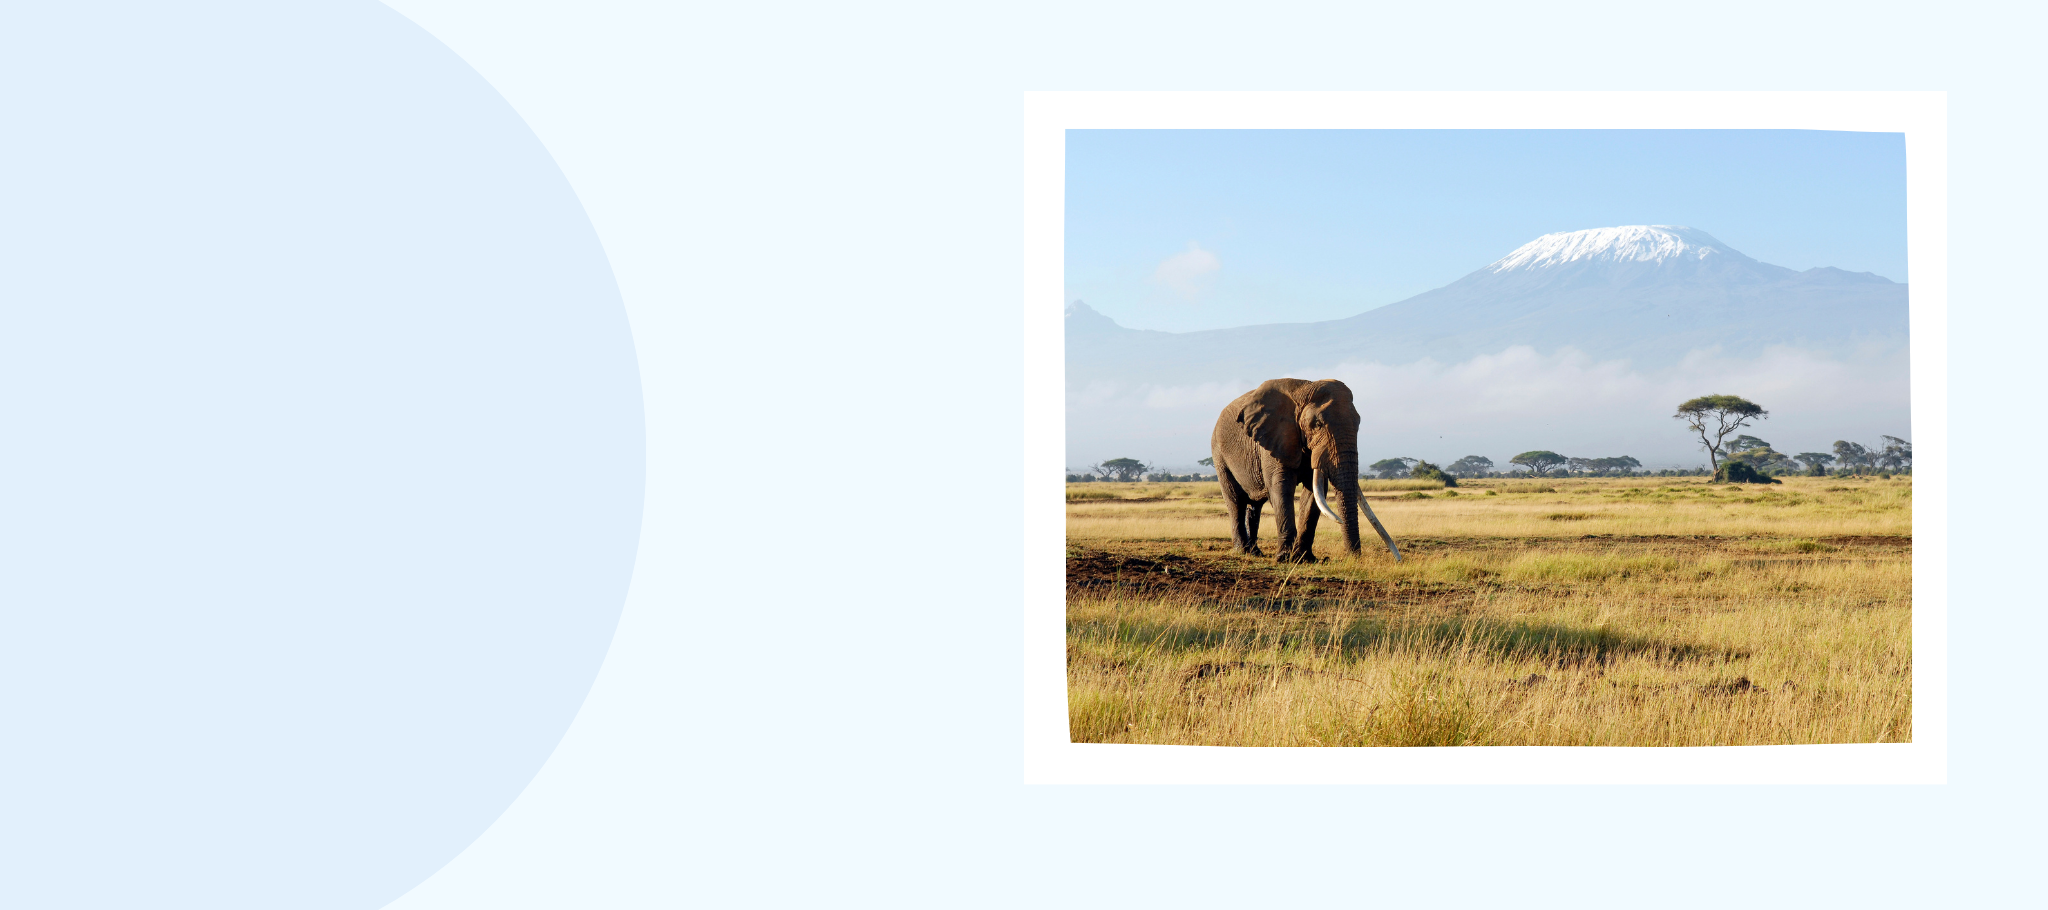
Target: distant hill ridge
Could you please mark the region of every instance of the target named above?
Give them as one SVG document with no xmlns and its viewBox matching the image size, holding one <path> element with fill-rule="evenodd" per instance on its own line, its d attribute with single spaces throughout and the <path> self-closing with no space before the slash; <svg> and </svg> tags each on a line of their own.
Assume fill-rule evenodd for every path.
<svg viewBox="0 0 2048 910">
<path fill-rule="evenodd" d="M 1820 351 L 1905 345 L 1907 337 L 1907 286 L 1870 273 L 1822 267 L 1799 271 L 1754 260 L 1695 228 L 1666 225 L 1632 225 L 1547 234 L 1446 286 L 1344 319 L 1178 333 L 1127 329 L 1077 300 L 1066 309 L 1069 383 L 1105 380 L 1174 384 L 1266 378 L 1348 362 L 1410 363 L 1424 358 L 1453 363 L 1523 344 L 1547 354 L 1569 346 L 1600 360 L 1627 359 L 1647 368 L 1675 361 L 1693 350 L 1716 348 L 1730 356 L 1754 356 L 1773 344 Z"/>
</svg>

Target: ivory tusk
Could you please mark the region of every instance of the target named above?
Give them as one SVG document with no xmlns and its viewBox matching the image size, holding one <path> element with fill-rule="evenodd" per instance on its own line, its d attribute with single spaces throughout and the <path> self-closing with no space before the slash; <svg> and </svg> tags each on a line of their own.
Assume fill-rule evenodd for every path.
<svg viewBox="0 0 2048 910">
<path fill-rule="evenodd" d="M 1342 520 L 1327 503 L 1327 481 L 1323 472 L 1318 468 L 1313 471 L 1311 488 L 1315 503 L 1326 517 L 1341 524 Z"/>
<path fill-rule="evenodd" d="M 1362 494 L 1358 497 L 1361 508 L 1373 527 L 1386 544 L 1391 552 L 1399 563 L 1402 558 L 1392 538 L 1371 510 Z"/>
</svg>

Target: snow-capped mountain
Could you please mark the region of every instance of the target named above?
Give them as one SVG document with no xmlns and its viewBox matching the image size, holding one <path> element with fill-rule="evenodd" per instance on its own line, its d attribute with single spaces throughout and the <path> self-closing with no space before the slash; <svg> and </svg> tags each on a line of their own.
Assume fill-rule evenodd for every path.
<svg viewBox="0 0 2048 910">
<path fill-rule="evenodd" d="M 1704 259 L 1715 254 L 1740 256 L 1703 231 L 1681 226 L 1655 225 L 1634 225 L 1547 234 L 1524 245 L 1487 267 L 1487 271 L 1531 270 L 1556 267 L 1578 262 L 1658 262 L 1677 259 Z"/>
<path fill-rule="evenodd" d="M 1102 379 L 1142 384 L 1181 384 L 1238 379 L 1257 380 L 1354 361 L 1399 365 L 1426 359 L 1448 364 L 1526 344 L 1543 354 L 1570 347 L 1600 360 L 1625 359 L 1646 367 L 1677 361 L 1693 350 L 1717 349 L 1725 356 L 1752 356 L 1775 344 L 1821 352 L 1905 345 L 1907 332 L 1907 287 L 1879 276 L 1819 266 L 1802 272 L 1754 260 L 1693 227 L 1635 225 L 1546 234 L 1444 287 L 1344 319 L 1315 323 L 1278 324 L 1186 333 L 1129 330 L 1080 303 L 1069 307 L 1067 321 L 1069 383 Z"/>
</svg>

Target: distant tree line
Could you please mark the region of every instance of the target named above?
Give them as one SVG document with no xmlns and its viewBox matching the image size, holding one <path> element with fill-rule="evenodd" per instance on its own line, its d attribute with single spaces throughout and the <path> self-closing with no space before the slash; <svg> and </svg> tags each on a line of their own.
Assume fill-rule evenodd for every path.
<svg viewBox="0 0 2048 910">
<path fill-rule="evenodd" d="M 1888 434 L 1871 446 L 1844 440 L 1834 441 L 1829 452 L 1782 453 L 1767 441 L 1740 430 L 1770 415 L 1764 408 L 1737 396 L 1710 394 L 1681 403 L 1674 415 L 1696 434 L 1709 457 L 1708 466 L 1646 470 L 1634 456 L 1569 457 L 1550 450 L 1530 450 L 1509 458 L 1510 469 L 1501 471 L 1489 457 L 1469 454 L 1442 467 L 1412 456 L 1390 457 L 1371 463 L 1366 470 L 1380 479 L 1421 478 L 1455 486 L 1457 478 L 1583 476 L 1663 477 L 1704 476 L 1748 482 L 1772 482 L 1781 475 L 1837 476 L 1911 474 L 1913 457 L 1911 442 Z M 1068 482 L 1184 482 L 1216 480 L 1215 473 L 1174 474 L 1132 458 L 1115 458 L 1066 475 Z M 1197 464 L 1213 469 L 1213 458 L 1202 458 Z"/>
<path fill-rule="evenodd" d="M 1453 462 L 1444 469 L 1446 473 L 1458 477 L 1545 476 L 1575 475 L 1588 476 L 1633 476 L 1650 473 L 1642 471 L 1642 462 L 1631 456 L 1589 457 L 1570 457 L 1548 450 L 1531 450 L 1512 457 L 1509 464 L 1523 470 L 1498 471 L 1492 459 L 1479 455 L 1468 455 Z"/>
<path fill-rule="evenodd" d="M 1070 467 L 1066 476 L 1067 482 L 1180 482 L 1213 481 L 1217 478 L 1213 473 L 1208 474 L 1198 473 L 1178 474 L 1162 471 L 1157 467 L 1132 458 L 1115 458 L 1087 467 L 1081 472 L 1076 474 Z M 1203 458 L 1197 464 L 1204 466 L 1213 466 L 1213 458 Z"/>
</svg>

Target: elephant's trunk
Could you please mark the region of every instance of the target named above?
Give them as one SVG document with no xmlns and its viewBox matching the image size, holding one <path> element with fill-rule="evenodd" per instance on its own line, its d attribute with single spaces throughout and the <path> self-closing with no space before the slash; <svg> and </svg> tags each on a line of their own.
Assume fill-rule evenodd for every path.
<svg viewBox="0 0 2048 910">
<path fill-rule="evenodd" d="M 1373 513 L 1359 488 L 1358 461 L 1355 452 L 1346 451 L 1340 455 L 1335 483 L 1344 502 L 1340 516 L 1334 516 L 1342 523 L 1347 551 L 1354 555 L 1362 553 L 1361 530 L 1359 518 L 1361 512 L 1399 562 L 1402 558 L 1391 536 Z"/>
<path fill-rule="evenodd" d="M 1359 521 L 1359 510 L 1363 502 L 1359 494 L 1358 481 L 1358 461 L 1355 450 L 1347 449 L 1339 451 L 1332 477 L 1326 478 L 1326 482 L 1333 482 L 1340 497 L 1340 511 L 1329 516 L 1341 526 L 1347 553 L 1355 556 L 1362 552 Z"/>
</svg>

